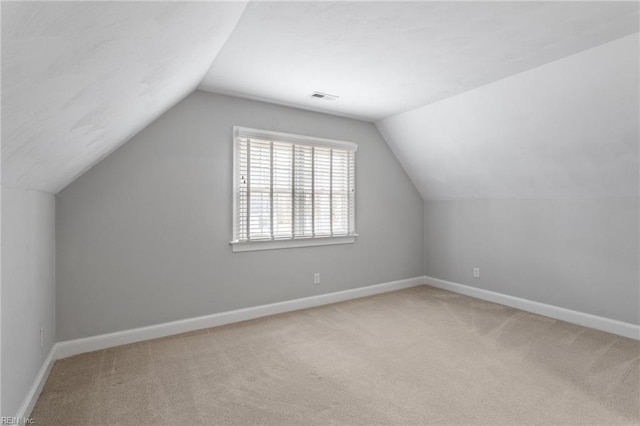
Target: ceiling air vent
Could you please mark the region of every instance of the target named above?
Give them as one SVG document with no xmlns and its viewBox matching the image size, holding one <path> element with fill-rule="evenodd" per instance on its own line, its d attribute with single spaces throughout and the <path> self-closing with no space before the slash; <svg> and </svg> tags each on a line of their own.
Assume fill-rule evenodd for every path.
<svg viewBox="0 0 640 426">
<path fill-rule="evenodd" d="M 317 99 L 330 100 L 334 100 L 339 98 L 339 96 L 321 92 L 314 91 L 311 95 L 311 97 Z"/>
</svg>

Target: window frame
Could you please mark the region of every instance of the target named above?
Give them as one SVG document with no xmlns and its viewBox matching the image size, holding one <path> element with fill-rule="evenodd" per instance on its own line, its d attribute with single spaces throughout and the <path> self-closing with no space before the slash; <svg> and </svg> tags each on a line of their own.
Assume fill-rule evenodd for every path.
<svg viewBox="0 0 640 426">
<path fill-rule="evenodd" d="M 357 183 L 356 176 L 356 156 L 358 145 L 352 142 L 279 132 L 258 129 L 239 126 L 233 126 L 233 158 L 232 171 L 233 175 L 232 206 L 232 239 L 230 243 L 233 252 L 239 252 L 317 246 L 347 244 L 354 243 L 357 236 L 356 227 L 356 187 Z M 239 199 L 238 170 L 240 158 L 238 151 L 238 142 L 240 138 L 250 138 L 309 146 L 349 150 L 353 152 L 353 213 L 353 230 L 349 235 L 298 237 L 257 240 L 239 241 L 237 236 L 238 228 L 238 207 Z"/>
</svg>

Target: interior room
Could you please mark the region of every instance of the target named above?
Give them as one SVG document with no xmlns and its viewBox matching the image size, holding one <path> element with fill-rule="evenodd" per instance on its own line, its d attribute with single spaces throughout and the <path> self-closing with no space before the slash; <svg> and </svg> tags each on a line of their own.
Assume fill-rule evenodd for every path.
<svg viewBox="0 0 640 426">
<path fill-rule="evenodd" d="M 255 1 L 1 2 L 2 117 L 0 343 L 0 412 L 3 424 L 67 425 L 584 424 L 640 424 L 640 67 L 639 2 L 609 1 L 437 1 Z"/>
</svg>

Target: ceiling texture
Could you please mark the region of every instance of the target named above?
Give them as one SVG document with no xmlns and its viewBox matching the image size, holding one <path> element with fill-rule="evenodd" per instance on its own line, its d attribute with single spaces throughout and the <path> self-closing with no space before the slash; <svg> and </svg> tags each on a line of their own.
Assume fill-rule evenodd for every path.
<svg viewBox="0 0 640 426">
<path fill-rule="evenodd" d="M 423 106 L 638 31 L 637 3 L 585 2 L 417 2 L 250 2 L 238 26 L 215 60 L 199 87 L 204 90 L 248 97 L 358 117 L 373 121 Z M 310 97 L 313 90 L 338 95 L 337 101 L 316 100 Z"/>
<path fill-rule="evenodd" d="M 238 2 L 2 2 L 2 183 L 7 185 L 56 193 L 194 90 L 237 23 L 246 4 Z"/>
<path fill-rule="evenodd" d="M 634 33 L 639 32 L 637 2 L 248 2 L 4 2 L 2 8 L 2 184 L 56 193 L 194 90 L 196 89 L 239 96 L 378 122 L 380 130 L 385 119 L 415 110 Z M 412 155 L 414 141 L 405 144 L 389 123 L 383 133 L 399 158 Z M 426 199 L 436 186 L 420 186 L 413 170 L 407 169 Z M 313 90 L 338 95 L 336 100 L 311 99 Z"/>
<path fill-rule="evenodd" d="M 639 193 L 640 90 L 639 35 L 634 34 L 429 105 L 379 121 L 377 127 L 425 199 L 532 199 L 637 197 Z"/>
</svg>

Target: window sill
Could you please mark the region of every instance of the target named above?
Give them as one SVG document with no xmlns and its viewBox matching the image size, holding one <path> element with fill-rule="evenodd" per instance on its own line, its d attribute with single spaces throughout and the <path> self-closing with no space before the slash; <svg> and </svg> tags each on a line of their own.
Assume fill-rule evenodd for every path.
<svg viewBox="0 0 640 426">
<path fill-rule="evenodd" d="M 274 240 L 255 241 L 243 242 L 232 241 L 230 243 L 232 247 L 232 252 L 239 252 L 280 249 L 318 246 L 347 244 L 354 243 L 356 235 L 351 236 L 327 237 L 305 238 L 296 239 Z"/>
</svg>

